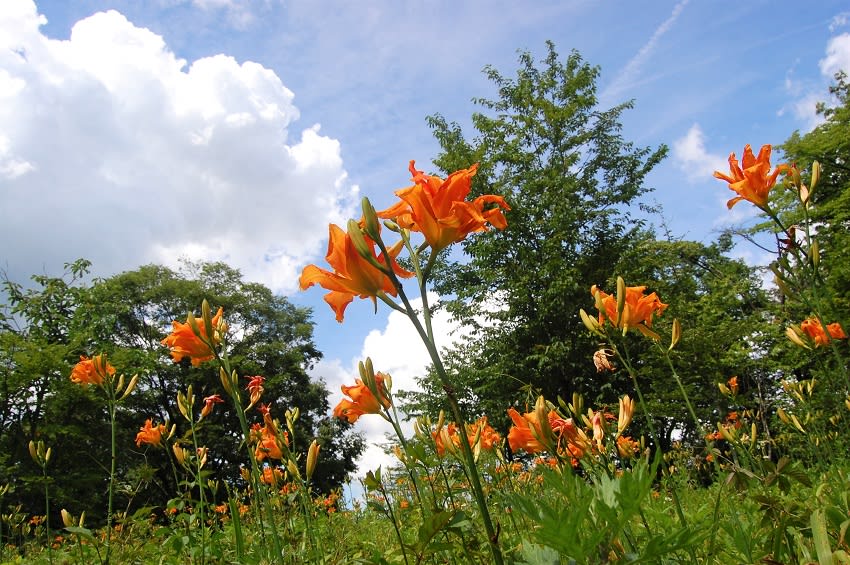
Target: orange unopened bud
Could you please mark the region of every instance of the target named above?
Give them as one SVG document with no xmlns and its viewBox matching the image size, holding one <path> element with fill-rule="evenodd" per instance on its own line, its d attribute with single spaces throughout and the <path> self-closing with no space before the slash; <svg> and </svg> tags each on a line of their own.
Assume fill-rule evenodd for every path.
<svg viewBox="0 0 850 565">
<path fill-rule="evenodd" d="M 197 455 L 199 458 L 199 467 L 203 467 L 207 461 L 208 451 L 208 447 L 198 447 L 197 450 Z"/>
<path fill-rule="evenodd" d="M 172 447 L 173 452 L 177 461 L 181 466 L 185 466 L 187 454 L 186 450 L 182 448 L 177 444 L 173 444 Z"/>
</svg>

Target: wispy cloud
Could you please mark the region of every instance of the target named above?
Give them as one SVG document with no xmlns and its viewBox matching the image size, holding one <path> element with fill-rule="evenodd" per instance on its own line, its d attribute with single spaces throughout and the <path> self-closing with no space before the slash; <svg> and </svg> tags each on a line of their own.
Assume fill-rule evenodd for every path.
<svg viewBox="0 0 850 565">
<path fill-rule="evenodd" d="M 850 12 L 843 12 L 834 16 L 831 21 L 829 26 L 829 30 L 831 33 L 842 27 L 846 26 L 850 18 Z"/>
<path fill-rule="evenodd" d="M 681 0 L 673 9 L 671 14 L 654 32 L 650 38 L 641 48 L 635 56 L 631 58 L 621 71 L 601 94 L 599 99 L 609 101 L 620 96 L 625 91 L 632 87 L 634 83 L 638 81 L 644 66 L 650 58 L 659 41 L 672 27 L 690 0 Z"/>
</svg>

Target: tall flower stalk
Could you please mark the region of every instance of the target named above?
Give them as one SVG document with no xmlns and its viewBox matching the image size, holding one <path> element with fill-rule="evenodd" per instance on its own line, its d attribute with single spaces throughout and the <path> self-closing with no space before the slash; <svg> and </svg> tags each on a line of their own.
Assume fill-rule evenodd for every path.
<svg viewBox="0 0 850 565">
<path fill-rule="evenodd" d="M 494 563 L 503 563 L 497 532 L 491 517 L 466 429 L 465 420 L 458 402 L 456 387 L 444 367 L 434 336 L 427 290 L 429 276 L 439 253 L 451 245 L 464 240 L 470 233 L 487 231 L 491 226 L 501 230 L 508 225 L 503 212 L 511 209 L 501 196 L 486 195 L 467 201 L 478 165 L 455 172 L 443 179 L 419 171 L 412 160 L 409 167 L 414 185 L 395 191 L 400 200 L 388 209 L 377 212 L 366 197 L 362 202 L 362 221 L 349 220 L 346 233 L 333 224 L 326 258 L 333 271 L 310 265 L 304 269 L 300 281 L 302 290 L 317 284 L 330 291 L 325 298 L 342 323 L 345 308 L 356 297 L 371 299 L 375 303 L 379 299 L 391 308 L 404 314 L 412 323 L 429 354 L 435 374 L 445 394 L 453 419 L 457 423 L 465 470 L 468 474 L 474 499 L 479 510 Z M 422 303 L 421 315 L 411 304 L 401 280 L 412 276 L 416 278 Z M 379 217 L 388 229 L 400 235 L 400 240 L 388 247 L 382 236 Z M 403 247 L 408 252 L 413 272 L 402 269 L 395 260 Z M 417 246 L 411 239 L 412 233 L 420 233 L 425 241 Z M 422 255 L 427 249 L 428 255 L 423 266 Z"/>
<path fill-rule="evenodd" d="M 820 258 L 820 249 L 810 213 L 812 205 L 812 196 L 816 189 L 821 175 L 821 167 L 817 161 L 813 162 L 808 186 L 803 181 L 801 173 L 796 165 L 780 164 L 771 172 L 770 156 L 771 145 L 763 145 L 758 156 L 754 158 L 750 145 L 745 145 L 743 163 L 739 165 L 734 153 L 729 156 L 730 173 L 715 171 L 714 176 L 728 183 L 729 188 L 739 194 L 726 204 L 730 209 L 740 201 L 747 201 L 759 208 L 775 226 L 778 246 L 778 258 L 770 267 L 775 277 L 775 282 L 784 296 L 798 301 L 814 314 L 805 321 L 811 323 L 812 331 L 807 331 L 800 325 L 790 325 L 786 334 L 792 342 L 803 347 L 828 345 L 838 365 L 842 369 L 848 386 L 850 386 L 850 368 L 838 348 L 836 341 L 847 338 L 846 329 L 838 322 L 829 323 L 824 314 L 835 310 L 826 289 Z M 789 225 L 770 204 L 770 193 L 777 185 L 778 175 L 786 174 L 783 185 L 794 193 L 796 200 L 795 212 L 800 218 L 799 224 Z"/>
<path fill-rule="evenodd" d="M 30 454 L 35 463 L 42 469 L 42 479 L 44 487 L 45 519 L 44 518 L 45 528 L 45 539 L 48 552 L 48 560 L 52 565 L 52 552 L 50 540 L 50 518 L 49 495 L 49 481 L 47 473 L 47 466 L 52 454 L 52 448 L 46 448 L 44 441 L 40 440 L 37 442 L 31 440 L 28 445 Z"/>
<path fill-rule="evenodd" d="M 110 423 L 110 456 L 107 521 L 104 562 L 108 563 L 111 555 L 111 539 L 114 518 L 113 513 L 113 503 L 117 456 L 116 433 L 116 412 L 119 403 L 128 397 L 135 388 L 138 380 L 138 375 L 133 376 L 127 384 L 123 374 L 115 378 L 116 369 L 108 362 L 106 354 L 99 354 L 90 359 L 82 355 L 73 369 L 70 377 L 71 381 L 82 386 L 94 385 L 99 387 L 105 394 Z"/>
</svg>

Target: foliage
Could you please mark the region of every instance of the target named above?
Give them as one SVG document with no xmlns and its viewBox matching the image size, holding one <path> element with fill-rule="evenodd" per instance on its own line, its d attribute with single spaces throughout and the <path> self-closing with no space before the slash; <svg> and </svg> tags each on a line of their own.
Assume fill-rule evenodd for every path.
<svg viewBox="0 0 850 565">
<path fill-rule="evenodd" d="M 818 238 L 828 271 L 825 276 L 829 290 L 835 301 L 835 314 L 846 324 L 850 323 L 850 245 L 850 138 L 850 86 L 845 72 L 835 75 L 836 83 L 829 89 L 834 99 L 829 103 L 823 103 L 818 106 L 818 112 L 826 120 L 808 133 L 795 132 L 780 146 L 787 161 L 796 163 L 801 171 L 811 170 L 812 163 L 818 160 L 824 172 L 819 179 L 817 189 L 812 192 L 812 219 L 817 224 Z"/>
<path fill-rule="evenodd" d="M 436 290 L 447 299 L 444 306 L 458 319 L 474 328 L 475 339 L 449 362 L 473 396 L 466 401 L 491 414 L 495 406 L 523 402 L 522 386 L 531 387 L 551 396 L 596 390 L 592 364 L 593 342 L 580 332 L 578 320 L 570 314 L 586 301 L 592 284 L 601 284 L 611 276 L 619 257 L 631 246 L 649 236 L 637 204 L 645 192 L 644 178 L 666 153 L 666 149 L 636 148 L 619 134 L 621 114 L 633 105 L 627 102 L 604 111 L 597 108 L 596 81 L 599 72 L 574 51 L 562 62 L 552 43 L 547 43 L 547 57 L 539 63 L 527 52 L 520 53 L 518 74 L 512 80 L 490 66 L 484 72 L 499 90 L 497 100 L 475 99 L 485 112 L 473 114 L 474 140 L 467 139 L 459 126 L 436 114 L 428 119 L 443 150 L 434 162 L 443 170 L 451 170 L 477 162 L 479 167 L 473 188 L 474 194 L 493 193 L 503 195 L 513 208 L 508 214 L 510 229 L 480 235 L 462 242 L 463 258 L 448 257 L 434 277 Z M 433 397 L 420 400 L 419 407 L 433 413 L 440 405 Z M 462 367 L 480 367 L 478 371 L 465 371 Z"/>
<path fill-rule="evenodd" d="M 133 439 L 146 418 L 175 423 L 181 418 L 174 406 L 175 394 L 190 384 L 204 397 L 221 391 L 217 372 L 206 366 L 194 367 L 187 361 L 174 364 L 160 343 L 174 319 L 183 319 L 204 297 L 226 308 L 239 339 L 234 342 L 234 361 L 248 374 L 267 375 L 265 402 L 282 407 L 299 406 L 301 411 L 293 441 L 304 448 L 316 436 L 322 441 L 324 465 L 318 470 L 313 485 L 324 493 L 339 487 L 353 468 L 353 461 L 362 448 L 362 440 L 344 424 L 328 417 L 327 390 L 321 382 L 311 382 L 306 371 L 320 356 L 312 341 L 312 326 L 307 309 L 298 308 L 260 284 L 244 282 L 239 272 L 221 263 L 188 264 L 179 272 L 153 264 L 86 285 L 82 283 L 89 263 L 80 261 L 68 265 L 65 277 L 34 277 L 35 287 L 27 289 L 11 280 L 5 282 L 9 305 L 0 337 L 3 373 L 0 482 L 15 485 L 9 500 L 23 502 L 28 512 L 36 511 L 39 470 L 30 463 L 25 447 L 30 439 L 41 439 L 54 447 L 53 465 L 64 470 L 51 484 L 53 500 L 74 512 L 89 509 L 90 519 L 97 519 L 106 495 L 103 485 L 104 462 L 109 461 L 109 420 L 105 406 L 91 390 L 84 390 L 67 379 L 80 355 L 108 352 L 112 363 L 129 376 L 139 374 L 138 387 L 117 412 L 118 472 L 121 507 L 160 506 L 179 489 L 162 450 L 134 448 Z M 239 447 L 240 438 L 227 431 L 236 415 L 224 408 L 211 414 L 199 431 L 199 438 L 214 454 L 207 467 L 218 480 L 237 482 L 246 459 Z"/>
</svg>

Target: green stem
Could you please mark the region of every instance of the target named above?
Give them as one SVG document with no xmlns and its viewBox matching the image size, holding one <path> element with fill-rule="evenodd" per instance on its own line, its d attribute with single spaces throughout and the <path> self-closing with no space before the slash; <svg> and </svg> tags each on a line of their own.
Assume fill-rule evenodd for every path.
<svg viewBox="0 0 850 565">
<path fill-rule="evenodd" d="M 403 232 L 402 236 L 405 244 L 410 252 L 417 276 L 423 305 L 423 314 L 427 328 L 423 326 L 409 300 L 400 281 L 392 269 L 390 254 L 380 237 L 376 243 L 381 250 L 386 262 L 386 272 L 404 306 L 406 313 L 427 349 L 435 370 L 448 400 L 453 419 L 458 424 L 462 450 L 471 481 L 473 493 L 483 521 L 489 547 L 495 564 L 502 565 L 504 561 L 498 543 L 498 535 L 493 525 L 468 437 L 464 419 L 457 400 L 454 388 L 445 369 L 434 341 L 430 320 L 430 312 L 427 306 L 426 276 L 420 268 L 418 254 L 410 247 L 409 234 Z M 430 257 L 426 270 L 430 270 L 434 257 Z"/>
<path fill-rule="evenodd" d="M 117 453 L 115 416 L 116 410 L 115 390 L 111 380 L 106 388 L 108 397 L 107 401 L 110 419 L 111 449 L 110 472 L 108 495 L 107 532 L 105 554 L 105 562 L 109 563 L 111 552 L 111 539 L 113 519 L 113 508 L 114 486 Z"/>
<path fill-rule="evenodd" d="M 409 565 L 409 563 L 405 546 L 394 512 L 392 510 L 392 505 L 385 488 L 383 484 L 383 480 L 381 477 L 380 483 L 380 491 L 384 499 L 387 509 L 387 513 L 394 527 L 402 552 L 404 560 L 406 565 Z"/>
<path fill-rule="evenodd" d="M 271 528 L 275 554 L 274 562 L 279 561 L 283 555 L 283 551 L 281 541 L 275 525 L 273 510 L 269 502 L 267 494 L 260 481 L 261 473 L 255 456 L 250 444 L 250 431 L 244 409 L 242 405 L 237 383 L 233 383 L 228 394 L 231 398 L 240 423 L 246 448 L 251 466 L 251 485 L 259 501 L 259 507 L 255 511 L 261 533 L 261 537 L 265 540 L 265 527 L 261 511 L 265 510 L 268 523 Z M 233 373 L 226 353 L 220 357 L 216 351 L 216 358 L 228 377 Z"/>
<path fill-rule="evenodd" d="M 687 393 L 669 355 L 669 350 L 665 350 L 660 344 L 657 344 L 662 350 L 663 355 L 676 381 L 680 391 L 684 399 L 691 416 L 701 437 L 706 441 L 707 447 L 711 447 L 705 439 L 706 435 L 702 424 L 697 416 Z"/>
<path fill-rule="evenodd" d="M 50 541 L 50 525 L 49 518 L 50 520 L 49 506 L 49 491 L 47 471 L 46 470 L 47 462 L 45 461 L 42 465 L 43 479 L 44 483 L 45 505 L 45 531 L 48 554 L 48 560 L 52 565 L 52 547 Z"/>
<path fill-rule="evenodd" d="M 408 445 L 403 433 L 398 422 L 398 415 L 396 410 L 395 403 L 391 402 L 392 415 L 385 407 L 386 418 L 391 424 L 400 442 L 402 449 L 405 454 L 405 460 L 402 462 L 412 482 L 414 488 L 414 492 L 420 508 L 420 511 L 424 520 L 424 508 L 418 482 L 415 473 L 407 461 Z"/>
<path fill-rule="evenodd" d="M 199 514 L 201 534 L 201 564 L 205 564 L 206 546 L 205 502 L 204 487 L 202 480 L 202 469 L 200 453 L 199 453 L 195 429 L 195 424 L 192 412 L 193 407 L 189 407 L 189 418 L 193 447 L 195 454 L 195 481 L 199 489 Z"/>
</svg>

